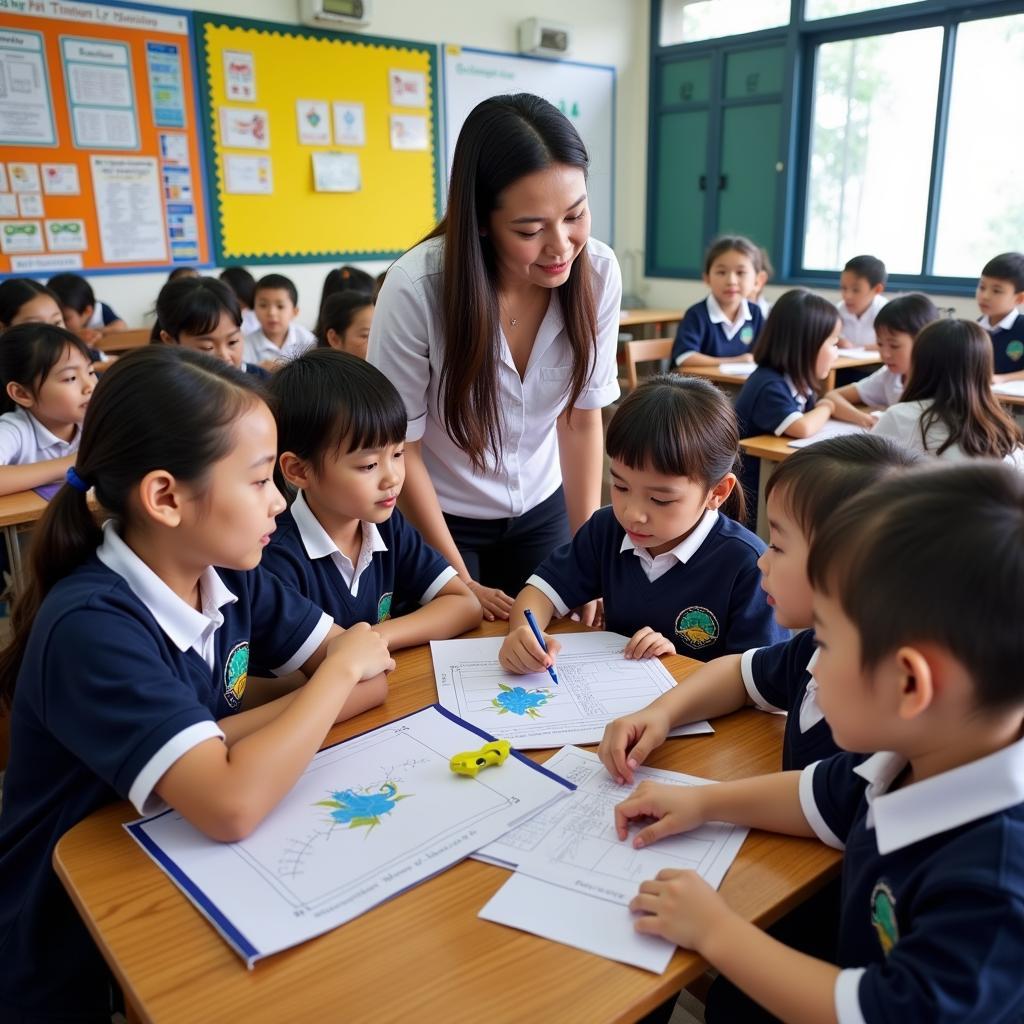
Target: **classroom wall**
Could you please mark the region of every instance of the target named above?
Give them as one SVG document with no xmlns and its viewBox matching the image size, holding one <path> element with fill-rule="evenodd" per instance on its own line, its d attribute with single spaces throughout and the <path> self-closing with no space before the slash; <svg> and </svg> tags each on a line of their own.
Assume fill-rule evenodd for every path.
<svg viewBox="0 0 1024 1024">
<path fill-rule="evenodd" d="M 628 263 L 627 251 L 642 252 L 645 181 L 648 0 L 562 0 L 555 16 L 577 30 L 572 59 L 615 66 L 617 75 L 616 235 L 624 263 Z M 451 42 L 495 50 L 516 51 L 517 23 L 528 17 L 550 14 L 549 4 L 517 0 L 439 0 L 431 5 L 420 0 L 376 0 L 368 34 L 431 42 Z M 133 327 L 147 321 L 147 314 L 166 276 L 163 272 L 155 274 L 111 275 L 93 279 L 98 297 L 110 303 Z M 297 24 L 297 0 L 156 0 L 166 6 L 208 11 L 293 24 Z M 323 278 L 333 264 L 295 264 L 254 268 L 254 273 L 284 272 L 296 282 L 300 295 L 300 321 L 313 326 Z M 386 264 L 368 262 L 361 265 L 373 274 L 385 269 Z M 636 256 L 636 273 L 642 273 L 642 255 Z"/>
</svg>

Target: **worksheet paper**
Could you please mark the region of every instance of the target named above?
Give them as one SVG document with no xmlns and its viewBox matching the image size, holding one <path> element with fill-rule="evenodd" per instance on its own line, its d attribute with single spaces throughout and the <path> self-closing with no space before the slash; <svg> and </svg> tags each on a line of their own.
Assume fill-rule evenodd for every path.
<svg viewBox="0 0 1024 1024">
<path fill-rule="evenodd" d="M 555 668 L 560 683 L 556 685 L 547 672 L 516 676 L 503 670 L 497 659 L 504 637 L 432 641 L 430 646 L 440 704 L 477 727 L 509 740 L 518 749 L 557 747 L 569 743 L 599 743 L 608 722 L 643 708 L 675 685 L 674 679 L 658 659 L 627 660 L 622 653 L 629 638 L 615 633 L 594 631 L 558 634 L 562 648 L 558 653 Z M 670 736 L 694 735 L 714 733 L 707 721 L 676 727 Z"/>
<path fill-rule="evenodd" d="M 746 377 L 750 376 L 757 368 L 756 364 L 752 362 L 739 362 L 735 363 L 720 363 L 717 368 L 722 373 L 729 376 Z"/>
<path fill-rule="evenodd" d="M 808 447 L 819 442 L 830 438 L 866 433 L 864 428 L 855 424 L 834 420 L 830 420 L 812 436 L 796 440 L 790 440 L 787 445 L 791 448 L 798 449 Z"/>
<path fill-rule="evenodd" d="M 994 384 L 992 387 L 993 392 L 1003 395 L 1018 397 L 1024 397 L 1024 380 L 1017 380 Z"/>
<path fill-rule="evenodd" d="M 670 943 L 636 935 L 628 905 L 642 883 L 666 868 L 693 870 L 718 889 L 749 830 L 725 823 L 710 823 L 636 851 L 629 839 L 620 842 L 614 828 L 614 807 L 631 793 L 634 787 L 614 783 L 595 754 L 567 746 L 546 762 L 547 767 L 578 786 L 573 794 L 556 808 L 541 812 L 506 835 L 478 851 L 477 858 L 516 869 L 516 874 L 480 912 L 481 917 L 610 958 L 659 972 L 666 968 L 674 948 Z M 646 780 L 684 787 L 709 784 L 709 780 L 643 766 L 636 771 L 636 785 Z"/>
<path fill-rule="evenodd" d="M 498 769 L 488 769 L 475 778 L 453 774 L 448 761 L 457 753 L 477 749 L 494 739 L 435 705 L 319 752 L 291 791 L 246 840 L 230 844 L 210 840 L 172 810 L 124 826 L 251 968 L 255 961 L 326 932 L 449 867 L 567 795 L 574 786 L 515 752 Z"/>
</svg>

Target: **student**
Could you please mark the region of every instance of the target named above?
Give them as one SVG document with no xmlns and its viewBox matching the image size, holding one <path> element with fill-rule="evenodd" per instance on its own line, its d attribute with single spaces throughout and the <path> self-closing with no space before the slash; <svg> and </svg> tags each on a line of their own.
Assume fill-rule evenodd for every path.
<svg viewBox="0 0 1024 1024">
<path fill-rule="evenodd" d="M 277 414 L 281 474 L 298 493 L 290 508 L 278 517 L 278 529 L 265 553 L 264 564 L 288 585 L 323 607 L 342 627 L 365 621 L 388 640 L 391 649 L 452 637 L 480 624 L 480 604 L 446 561 L 423 541 L 395 507 L 405 479 L 403 453 L 407 419 L 403 402 L 395 388 L 379 371 L 354 355 L 320 348 L 288 363 L 275 373 L 269 386 Z"/>
<path fill-rule="evenodd" d="M 374 303 L 364 292 L 351 290 L 335 293 L 326 299 L 321 310 L 316 330 L 318 347 L 328 347 L 352 354 L 364 360 L 366 356 L 374 309 Z"/>
<path fill-rule="evenodd" d="M 784 293 L 775 303 L 764 330 L 755 344 L 753 355 L 758 367 L 744 383 L 736 400 L 736 413 L 742 438 L 763 434 L 801 438 L 812 436 L 824 426 L 835 409 L 830 399 L 817 400 L 815 388 L 827 375 L 836 358 L 840 324 L 835 308 L 821 297 L 801 288 Z M 757 509 L 759 459 L 745 459 L 741 477 L 750 509 Z"/>
<path fill-rule="evenodd" d="M 1005 411 L 992 392 L 992 345 L 981 325 L 968 320 L 939 320 L 922 330 L 913 347 L 910 378 L 901 400 L 882 415 L 873 429 L 875 433 L 892 438 L 917 451 L 948 460 L 958 461 L 978 457 L 997 458 L 1024 469 L 1021 432 L 1012 417 Z"/>
<path fill-rule="evenodd" d="M 68 829 L 107 803 L 128 798 L 142 815 L 168 805 L 208 837 L 229 842 L 244 839 L 292 788 L 334 723 L 382 702 L 387 690 L 382 673 L 393 668 L 385 640 L 364 626 L 343 632 L 321 610 L 258 566 L 283 501 L 271 478 L 277 444 L 273 417 L 248 378 L 218 361 L 187 350 L 157 345 L 133 351 L 115 365 L 99 384 L 74 468 L 36 531 L 29 588 L 13 610 L 14 639 L 0 657 L 0 694 L 11 709 L 12 744 L 0 821 L 0 1020 L 109 1020 L 109 971 L 51 867 L 54 844 Z M 250 659 L 308 675 L 309 683 L 268 703 L 246 672 Z M 113 517 L 100 530 L 85 499 L 89 487 Z"/>
<path fill-rule="evenodd" d="M 868 255 L 862 255 L 853 258 L 846 263 L 840 278 L 841 301 L 837 305 L 842 322 L 840 347 L 862 347 L 873 348 L 877 342 L 873 324 L 877 315 L 887 301 L 882 294 L 884 290 L 887 276 L 884 263 L 878 258 Z"/>
<path fill-rule="evenodd" d="M 606 628 L 630 637 L 625 649 L 627 659 L 682 653 L 703 661 L 779 641 L 786 634 L 774 625 L 756 564 L 766 545 L 730 516 L 743 516 L 743 497 L 733 470 L 739 453 L 736 420 L 728 400 L 716 387 L 698 378 L 660 374 L 641 385 L 623 400 L 608 426 L 607 442 L 612 488 L 612 506 L 599 509 L 572 539 L 542 563 L 517 598 L 510 617 L 510 629 L 499 656 L 504 669 L 518 673 L 540 671 L 552 664 L 560 643 L 546 635 L 546 655 L 526 621 L 524 612 L 531 609 L 540 628 L 582 603 L 603 596 Z"/>
<path fill-rule="evenodd" d="M 765 488 L 770 532 L 769 545 L 759 559 L 762 583 L 779 628 L 801 631 L 777 644 L 719 657 L 644 709 L 609 723 L 597 752 L 606 768 L 619 784 L 633 782 L 633 773 L 678 725 L 727 714 L 747 705 L 788 714 L 782 750 L 782 770 L 798 769 L 838 751 L 817 704 L 812 673 L 816 649 L 811 613 L 811 590 L 806 570 L 807 553 L 814 536 L 843 502 L 858 494 L 883 476 L 918 463 L 919 457 L 886 439 L 863 435 L 831 438 L 796 452 L 780 464 Z"/>
<path fill-rule="evenodd" d="M 863 379 L 828 392 L 825 397 L 834 404 L 834 418 L 872 429 L 878 417 L 855 406 L 859 404 L 884 410 L 898 402 L 903 394 L 910 368 L 912 349 L 916 335 L 928 324 L 939 318 L 939 312 L 928 297 L 919 293 L 911 293 L 888 302 L 879 311 L 874 324 L 878 350 L 884 366 Z"/>
<path fill-rule="evenodd" d="M 843 752 L 796 772 L 699 787 L 642 785 L 615 810 L 616 829 L 624 841 L 634 818 L 659 819 L 631 837 L 635 848 L 713 820 L 818 839 L 845 852 L 837 965 L 796 953 L 740 917 L 693 872 L 669 870 L 642 884 L 632 904 L 638 932 L 659 935 L 696 951 L 773 1016 L 788 1021 L 1018 1022 L 1024 1014 L 1020 967 L 1024 954 L 1024 692 L 1021 680 L 1024 633 L 1001 625 L 1008 610 L 1024 604 L 1024 479 L 1004 467 L 988 464 L 929 469 L 883 481 L 839 509 L 817 536 L 808 559 L 820 656 L 815 667 L 819 702 Z"/>
<path fill-rule="evenodd" d="M 751 348 L 763 325 L 764 319 L 759 306 L 748 304 L 747 297 L 756 285 L 758 267 L 762 265 L 760 251 L 753 242 L 741 236 L 724 236 L 714 241 L 705 254 L 703 280 L 710 290 L 708 297 L 687 310 L 677 330 L 671 357 L 673 366 L 706 366 L 729 362 L 750 362 Z"/>
<path fill-rule="evenodd" d="M 164 285 L 157 299 L 156 308 L 157 319 L 153 329 L 153 340 L 199 351 L 261 380 L 268 378 L 270 374 L 260 366 L 243 362 L 242 314 L 234 291 L 225 283 L 210 277 L 185 277 Z"/>
<path fill-rule="evenodd" d="M 984 266 L 976 291 L 976 299 L 982 315 L 978 322 L 991 334 L 996 382 L 1024 379 L 1024 317 L 1018 313 L 1017 307 L 1024 304 L 1024 253 L 1008 252 L 995 257 Z"/>
<path fill-rule="evenodd" d="M 183 278 L 196 277 L 201 276 L 197 268 L 189 266 L 180 266 L 171 270 L 168 275 L 167 282 L 175 281 Z"/>
<path fill-rule="evenodd" d="M 339 268 L 332 269 L 326 276 L 323 284 L 319 309 L 321 315 L 328 297 L 346 291 L 357 291 L 375 300 L 377 288 L 374 277 L 365 271 L 350 265 L 346 265 Z"/>
<path fill-rule="evenodd" d="M 295 320 L 299 312 L 297 291 L 291 279 L 279 274 L 268 274 L 257 282 L 254 297 L 254 309 L 260 326 L 257 330 L 245 336 L 245 361 L 271 370 L 283 360 L 292 359 L 316 345 L 316 337 Z"/>
<path fill-rule="evenodd" d="M 229 266 L 222 271 L 219 277 L 234 293 L 238 301 L 242 315 L 242 331 L 244 335 L 259 329 L 260 325 L 254 310 L 256 280 L 248 270 L 240 266 Z"/>
<path fill-rule="evenodd" d="M 81 334 L 86 342 L 95 342 L 104 333 L 126 330 L 128 326 L 109 305 L 96 300 L 92 287 L 84 277 L 73 273 L 61 273 L 50 278 L 46 285 L 58 298 L 65 326 L 73 332 Z"/>
<path fill-rule="evenodd" d="M 83 421 L 96 381 L 89 349 L 77 336 L 61 327 L 37 323 L 25 323 L 4 332 L 0 342 L 0 382 L 4 388 L 0 406 L 0 494 L 11 494 L 59 481 L 74 463 Z"/>
<path fill-rule="evenodd" d="M 0 283 L 0 334 L 12 327 L 29 323 L 45 324 L 65 328 L 65 324 L 57 295 L 46 286 L 31 278 L 10 278 Z M 106 356 L 102 351 L 87 345 L 92 362 L 113 362 L 115 358 Z"/>
<path fill-rule="evenodd" d="M 749 302 L 753 303 L 761 312 L 763 317 L 767 318 L 771 308 L 771 304 L 764 296 L 764 288 L 774 274 L 774 269 L 772 265 L 768 251 L 763 247 L 758 247 L 759 259 L 754 285 L 747 298 Z"/>
</svg>

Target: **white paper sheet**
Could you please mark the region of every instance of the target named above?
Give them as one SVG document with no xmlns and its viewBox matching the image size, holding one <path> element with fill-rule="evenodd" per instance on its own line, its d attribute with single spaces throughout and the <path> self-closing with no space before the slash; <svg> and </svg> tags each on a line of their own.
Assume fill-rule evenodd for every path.
<svg viewBox="0 0 1024 1024">
<path fill-rule="evenodd" d="M 750 362 L 737 362 L 733 363 L 720 363 L 717 368 L 722 373 L 730 376 L 745 377 L 750 376 L 757 368 L 757 364 Z"/>
<path fill-rule="evenodd" d="M 675 685 L 673 677 L 657 659 L 627 660 L 621 655 L 628 638 L 608 631 L 559 634 L 562 647 L 555 666 L 559 685 L 546 672 L 519 676 L 503 671 L 497 660 L 503 637 L 434 641 L 430 644 L 439 701 L 444 707 L 482 729 L 510 740 L 518 750 L 600 742 L 607 722 L 643 708 Z M 671 735 L 696 735 L 714 732 L 706 721 L 678 727 Z"/>
<path fill-rule="evenodd" d="M 394 115 L 390 115 L 390 132 L 391 148 L 395 150 L 405 150 L 409 151 L 426 150 L 428 146 L 428 137 L 427 118 L 419 115 Z"/>
<path fill-rule="evenodd" d="M 1002 383 L 994 384 L 992 389 L 995 393 L 1009 396 L 1024 397 L 1024 380 L 1016 380 Z"/>
<path fill-rule="evenodd" d="M 476 779 L 452 773 L 448 761 L 456 753 L 477 749 L 490 739 L 434 706 L 319 752 L 288 795 L 246 840 L 229 845 L 206 838 L 173 810 L 125 827 L 250 966 L 258 959 L 322 934 L 452 865 L 567 794 L 569 785 L 515 753 L 501 767 L 484 769 Z"/>
<path fill-rule="evenodd" d="M 873 359 L 881 363 L 881 359 L 878 351 L 873 349 L 869 349 L 862 347 L 854 347 L 850 348 L 842 348 L 838 349 L 838 354 L 840 359 Z"/>
<path fill-rule="evenodd" d="M 223 106 L 219 108 L 220 130 L 220 145 L 226 148 L 269 149 L 269 117 L 267 111 Z"/>
<path fill-rule="evenodd" d="M 836 420 L 830 420 L 816 433 L 810 437 L 789 441 L 788 446 L 795 449 L 805 448 L 829 438 L 865 433 L 864 428 L 854 424 Z"/>
<path fill-rule="evenodd" d="M 163 215 L 158 162 L 152 158 L 90 156 L 94 197 L 103 257 L 106 263 L 165 262 L 167 258 L 166 228 Z"/>
<path fill-rule="evenodd" d="M 330 105 L 325 101 L 313 100 L 296 100 L 296 113 L 298 137 L 300 144 L 313 145 L 331 145 Z"/>
<path fill-rule="evenodd" d="M 335 144 L 349 146 L 364 146 L 366 141 L 365 128 L 365 113 L 364 104 L 360 102 L 336 102 L 332 104 Z"/>
<path fill-rule="evenodd" d="M 44 50 L 44 36 L 37 32 L 19 31 L 6 27 L 0 41 L 0 145 L 52 146 L 57 143 Z"/>
<path fill-rule="evenodd" d="M 273 180 L 271 158 L 267 156 L 248 156 L 226 153 L 224 157 L 225 191 L 229 194 L 269 195 L 273 193 Z"/>
<path fill-rule="evenodd" d="M 360 174 L 359 157 L 353 153 L 315 152 L 311 155 L 315 190 L 319 192 L 354 192 L 360 189 Z"/>
<path fill-rule="evenodd" d="M 521 930 L 610 959 L 658 973 L 666 969 L 677 947 L 665 939 L 635 932 L 634 915 L 625 907 L 588 896 L 517 873 L 511 876 L 479 913 L 480 918 Z"/>
</svg>

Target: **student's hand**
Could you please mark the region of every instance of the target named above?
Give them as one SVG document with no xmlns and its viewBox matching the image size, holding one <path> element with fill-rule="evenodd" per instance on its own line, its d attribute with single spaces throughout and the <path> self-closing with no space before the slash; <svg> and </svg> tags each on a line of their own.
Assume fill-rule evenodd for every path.
<svg viewBox="0 0 1024 1024">
<path fill-rule="evenodd" d="M 666 713 L 655 704 L 607 724 L 597 753 L 605 768 L 618 784 L 633 784 L 635 771 L 646 759 L 651 752 L 665 742 L 672 725 Z"/>
<path fill-rule="evenodd" d="M 641 883 L 638 893 L 629 904 L 630 910 L 639 915 L 633 924 L 637 932 L 659 936 L 685 948 L 697 950 L 732 912 L 718 892 L 693 870 L 662 869 L 655 879 Z"/>
<path fill-rule="evenodd" d="M 839 338 L 837 342 L 837 348 L 844 349 L 853 348 L 854 346 L 852 342 L 845 338 Z"/>
<path fill-rule="evenodd" d="M 723 357 L 719 362 L 726 363 L 748 363 L 753 362 L 753 355 L 749 351 L 732 357 Z"/>
<path fill-rule="evenodd" d="M 483 611 L 483 616 L 486 621 L 495 621 L 495 619 L 508 620 L 511 611 L 515 601 L 500 589 L 487 587 L 474 580 L 470 579 L 465 581 L 479 602 Z"/>
<path fill-rule="evenodd" d="M 504 669 L 515 674 L 526 674 L 544 671 L 555 663 L 555 656 L 561 648 L 559 641 L 553 636 L 543 633 L 545 644 L 549 650 L 545 654 L 528 624 L 511 630 L 503 643 L 499 653 L 499 662 Z"/>
<path fill-rule="evenodd" d="M 637 660 L 674 654 L 676 650 L 674 644 L 661 634 L 650 627 L 643 627 L 634 634 L 627 644 L 624 650 L 624 658 Z"/>
<path fill-rule="evenodd" d="M 93 328 L 81 328 L 75 332 L 76 336 L 87 345 L 94 346 L 102 339 L 103 335 L 101 331 Z"/>
<path fill-rule="evenodd" d="M 645 826 L 634 837 L 632 843 L 634 848 L 639 849 L 650 845 L 659 839 L 693 829 L 705 823 L 706 819 L 703 812 L 702 786 L 669 785 L 645 781 L 640 784 L 631 796 L 617 805 L 614 810 L 616 831 L 620 840 L 625 840 L 628 836 L 630 823 L 637 819 L 656 819 L 653 823 Z"/>
<path fill-rule="evenodd" d="M 395 668 L 395 663 L 389 653 L 387 641 L 379 634 L 373 631 L 367 623 L 361 622 L 355 624 L 329 641 L 324 664 L 329 664 L 333 667 L 347 666 L 358 674 L 360 681 L 368 680 L 384 672 L 392 672 Z"/>
<path fill-rule="evenodd" d="M 577 620 L 582 624 L 597 629 L 604 628 L 604 612 L 603 599 L 600 598 L 582 605 L 571 613 L 571 617 Z"/>
<path fill-rule="evenodd" d="M 858 415 L 856 420 L 856 424 L 868 430 L 872 429 L 878 421 L 880 413 L 876 412 L 862 412 L 858 409 Z"/>
</svg>

